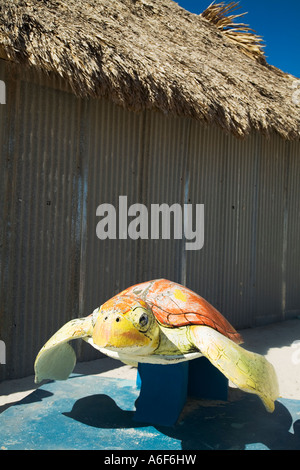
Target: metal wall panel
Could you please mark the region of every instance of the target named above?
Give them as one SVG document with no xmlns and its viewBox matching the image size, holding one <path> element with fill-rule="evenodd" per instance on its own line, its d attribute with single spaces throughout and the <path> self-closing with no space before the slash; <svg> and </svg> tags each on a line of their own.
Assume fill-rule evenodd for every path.
<svg viewBox="0 0 300 470">
<path fill-rule="evenodd" d="M 205 215 L 204 232 L 204 247 L 198 251 L 191 251 L 187 253 L 187 285 L 211 302 L 213 301 L 216 308 L 221 308 L 222 293 L 223 263 L 224 218 L 223 213 L 224 209 L 222 191 L 225 186 L 224 177 L 225 160 L 221 157 L 225 143 L 225 135 L 217 133 L 215 129 L 205 128 L 193 123 L 189 146 L 189 163 L 190 169 L 189 202 L 194 205 L 199 204 L 204 204 Z"/>
<path fill-rule="evenodd" d="M 199 252 L 192 252 L 187 255 L 188 285 L 210 301 L 238 328 L 248 327 L 284 319 L 287 315 L 299 313 L 299 270 L 297 266 L 300 258 L 299 239 L 299 143 L 285 142 L 275 135 L 269 140 L 255 133 L 242 142 L 213 128 L 199 130 L 199 125 L 195 122 L 189 161 L 195 178 L 189 192 L 194 203 L 201 201 L 205 206 L 205 240 L 203 249 Z"/>
<path fill-rule="evenodd" d="M 276 136 L 269 140 L 263 139 L 261 143 L 261 147 L 258 172 L 258 195 L 257 218 L 256 270 L 255 293 L 256 302 L 255 321 L 256 324 L 265 323 L 266 319 L 270 321 L 276 321 L 282 319 L 282 297 L 283 293 L 282 270 L 284 237 L 284 225 L 285 195 L 284 190 L 286 174 L 286 149 L 285 142 Z"/>
<path fill-rule="evenodd" d="M 119 204 L 119 196 L 127 196 L 127 207 L 139 201 L 139 191 L 141 166 L 141 138 L 144 120 L 143 115 L 139 115 L 128 113 L 123 109 L 106 101 L 97 102 L 89 102 L 87 118 L 88 128 L 86 138 L 84 172 L 85 178 L 84 201 L 85 205 L 82 236 L 81 282 L 80 289 L 80 316 L 85 316 L 118 292 L 135 283 L 139 282 L 139 270 L 138 261 L 140 257 L 138 240 L 131 240 L 128 236 L 122 240 L 119 236 L 119 214 L 126 218 L 126 213 L 121 214 L 121 208 Z M 96 215 L 97 207 L 102 204 L 111 204 L 116 210 L 116 239 L 99 239 L 96 233 L 97 223 L 102 219 Z M 99 352 L 82 342 L 78 358 L 86 360 L 95 357 L 99 357 Z"/>
<path fill-rule="evenodd" d="M 285 186 L 286 195 L 285 204 L 285 224 L 284 228 L 286 241 L 284 246 L 283 259 L 284 264 L 283 269 L 283 277 L 285 297 L 283 300 L 284 314 L 284 318 L 300 314 L 300 223 L 300 146 L 298 142 L 287 143 L 287 168 Z"/>
<path fill-rule="evenodd" d="M 3 222 L 1 308 L 1 336 L 7 347 L 6 376 L 17 377 L 32 373 L 32 366 L 37 349 L 49 336 L 49 332 L 53 332 L 78 311 L 79 266 L 81 230 L 80 223 L 81 218 L 82 178 L 80 167 L 81 154 L 78 142 L 84 120 L 82 102 L 69 93 L 34 83 L 7 75 L 5 79 L 7 90 L 7 103 L 5 107 L 5 118 L 2 122 L 2 140 L 1 144 L 4 173 L 3 197 L 5 214 Z"/>
<path fill-rule="evenodd" d="M 199 133 L 199 125 L 195 124 L 191 141 L 190 156 L 191 174 L 194 175 L 190 189 L 190 198 L 193 203 L 203 203 L 205 207 L 205 237 L 204 246 L 200 252 L 189 252 L 187 260 L 188 270 L 188 284 L 211 302 L 236 326 L 242 326 L 249 321 L 249 316 L 253 310 L 253 288 L 255 264 L 253 240 L 255 239 L 253 213 L 256 203 L 256 168 L 258 144 L 256 136 L 252 136 L 246 141 L 240 141 L 221 133 L 215 128 L 203 128 Z"/>
<path fill-rule="evenodd" d="M 300 177 L 299 143 L 288 143 L 275 136 L 268 140 L 256 133 L 241 141 L 220 131 L 189 119 L 171 118 L 154 111 L 147 111 L 137 114 L 125 110 L 106 100 L 77 99 L 62 81 L 51 76 L 46 77 L 6 65 L 0 60 L 0 79 L 6 81 L 7 95 L 6 104 L 0 106 L 1 180 L 1 286 L 0 339 L 6 342 L 8 364 L 0 366 L 0 379 L 17 377 L 32 374 L 35 355 L 47 339 L 63 324 L 71 318 L 87 315 L 107 299 L 129 285 L 154 278 L 165 277 L 185 284 L 209 300 L 238 328 L 279 320 L 300 313 L 299 281 Z M 173 204 L 205 204 L 204 235 L 204 247 L 197 251 L 185 251 L 185 238 L 174 239 L 172 225 L 169 239 L 151 239 L 151 205 L 166 203 L 169 207 Z M 119 239 L 119 196 L 127 196 L 127 209 L 134 203 L 144 204 L 148 213 L 148 238 L 133 240 L 129 238 Z M 96 228 L 100 218 L 96 215 L 97 207 L 103 203 L 111 204 L 116 208 L 117 238 L 101 240 L 97 237 Z M 101 354 L 79 341 L 76 348 L 80 360 L 93 359 Z M 134 219 L 122 213 L 126 226 Z"/>
<path fill-rule="evenodd" d="M 252 322 L 252 315 L 256 308 L 254 291 L 255 287 L 256 249 L 255 243 L 256 235 L 257 194 L 257 163 L 259 148 L 259 143 L 257 136 L 253 135 L 246 141 L 238 141 L 231 136 L 227 138 L 225 179 L 226 183 L 226 191 L 224 191 L 224 201 L 226 205 L 225 214 L 223 257 L 224 272 L 222 301 L 224 314 L 230 319 L 234 325 L 245 326 Z"/>
<path fill-rule="evenodd" d="M 188 154 L 187 149 L 187 141 L 189 133 L 190 122 L 186 120 L 168 118 L 158 113 L 147 113 L 145 125 L 146 130 L 143 147 L 143 159 L 142 186 L 140 194 L 140 200 L 148 208 L 149 222 L 149 238 L 141 241 L 140 275 L 140 279 L 145 280 L 160 278 L 172 279 L 177 282 L 184 282 L 185 256 L 184 239 L 175 239 L 173 216 L 170 212 L 170 219 L 165 213 L 165 220 L 169 220 L 171 224 L 169 238 L 162 239 L 162 230 L 163 218 L 158 219 L 160 239 L 151 239 L 151 231 L 156 222 L 151 219 L 153 205 L 166 204 L 170 209 L 173 204 L 178 204 L 182 207 L 184 200 L 184 191 L 187 175 L 186 170 Z"/>
<path fill-rule="evenodd" d="M 169 240 L 151 240 L 151 216 L 152 204 L 173 204 L 182 202 L 185 171 L 185 142 L 189 125 L 188 121 L 169 119 L 158 113 L 146 113 L 138 114 L 130 113 L 105 101 L 91 104 L 88 112 L 89 132 L 87 151 L 88 178 L 86 203 L 87 207 L 87 216 L 84 240 L 84 259 L 81 265 L 81 271 L 85 281 L 81 286 L 82 297 L 81 314 L 85 315 L 116 293 L 132 284 L 163 276 L 182 283 L 182 269 L 185 264 L 184 259 L 183 240 L 175 240 L 171 229 Z M 99 240 L 96 235 L 96 226 L 97 222 L 96 211 L 98 205 L 104 203 L 112 204 L 116 209 L 119 218 L 119 198 L 126 195 L 128 208 L 135 203 L 143 204 L 148 215 L 148 238 L 133 240 L 128 237 L 120 240 L 117 229 L 117 240 Z M 88 359 L 96 355 L 89 349 L 82 343 L 80 358 Z M 134 217 L 127 216 L 127 227 Z"/>
</svg>

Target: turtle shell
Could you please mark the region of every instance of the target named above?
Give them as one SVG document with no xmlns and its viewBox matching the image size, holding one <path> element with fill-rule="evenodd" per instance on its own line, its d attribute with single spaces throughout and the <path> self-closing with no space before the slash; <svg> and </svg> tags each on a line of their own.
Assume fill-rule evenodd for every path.
<svg viewBox="0 0 300 470">
<path fill-rule="evenodd" d="M 242 338 L 227 320 L 223 316 L 219 311 L 203 298 L 191 290 L 177 283 L 164 279 L 158 279 L 134 285 L 123 291 L 118 295 L 132 296 L 145 301 L 151 308 L 158 322 L 164 326 L 172 328 L 175 327 L 181 327 L 191 325 L 203 325 L 208 326 L 218 331 L 225 336 L 237 343 L 242 343 Z"/>
</svg>

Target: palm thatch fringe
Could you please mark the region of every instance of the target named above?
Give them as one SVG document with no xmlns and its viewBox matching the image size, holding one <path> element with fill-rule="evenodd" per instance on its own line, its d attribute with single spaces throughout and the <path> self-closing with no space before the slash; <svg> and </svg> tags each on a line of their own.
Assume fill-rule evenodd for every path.
<svg viewBox="0 0 300 470">
<path fill-rule="evenodd" d="M 216 26 L 227 38 L 238 46 L 241 51 L 250 57 L 258 60 L 264 63 L 266 62 L 262 44 L 263 38 L 255 33 L 256 32 L 247 25 L 243 23 L 235 23 L 234 21 L 238 18 L 242 17 L 247 14 L 245 13 L 230 15 L 227 14 L 241 8 L 237 2 L 230 2 L 229 4 L 212 2 L 200 16 Z"/>
</svg>

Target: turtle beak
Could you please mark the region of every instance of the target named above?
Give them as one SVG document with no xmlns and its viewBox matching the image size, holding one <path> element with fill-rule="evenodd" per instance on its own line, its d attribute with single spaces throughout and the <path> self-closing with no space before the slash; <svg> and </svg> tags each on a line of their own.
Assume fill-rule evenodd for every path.
<svg viewBox="0 0 300 470">
<path fill-rule="evenodd" d="M 126 348 L 131 348 L 145 346 L 149 344 L 151 340 L 135 328 L 133 324 L 121 314 L 114 313 L 104 314 L 99 315 L 93 330 L 92 340 L 98 347 L 107 348 L 115 348 L 119 349 Z"/>
</svg>

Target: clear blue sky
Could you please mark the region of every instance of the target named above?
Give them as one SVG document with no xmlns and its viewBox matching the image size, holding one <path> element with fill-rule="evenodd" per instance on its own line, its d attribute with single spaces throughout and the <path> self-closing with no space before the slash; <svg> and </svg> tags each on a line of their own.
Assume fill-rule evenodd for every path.
<svg viewBox="0 0 300 470">
<path fill-rule="evenodd" d="M 264 50 L 269 63 L 299 78 L 300 78 L 300 0 L 240 0 L 239 4 L 241 8 L 237 13 L 247 12 L 249 13 L 239 20 L 251 26 L 264 40 L 266 46 Z M 190 12 L 200 14 L 213 0 L 174 0 L 181 6 Z M 224 1 L 229 4 L 230 0 Z M 220 4 L 220 0 L 215 1 Z"/>
</svg>

